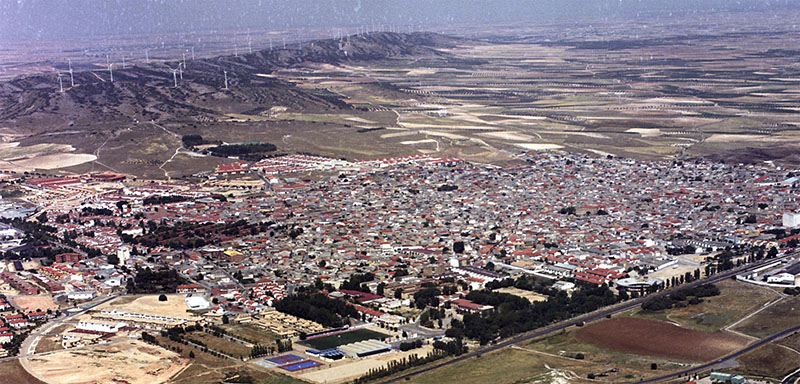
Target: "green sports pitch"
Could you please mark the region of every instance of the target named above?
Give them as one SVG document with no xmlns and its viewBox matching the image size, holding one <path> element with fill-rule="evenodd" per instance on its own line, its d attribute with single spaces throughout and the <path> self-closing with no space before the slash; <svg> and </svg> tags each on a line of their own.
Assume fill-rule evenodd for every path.
<svg viewBox="0 0 800 384">
<path fill-rule="evenodd" d="M 390 336 L 386 334 L 366 329 L 359 329 L 351 331 L 302 341 L 300 343 L 316 350 L 323 350 L 337 347 L 343 345 L 365 340 L 374 339 L 382 340 Z"/>
</svg>

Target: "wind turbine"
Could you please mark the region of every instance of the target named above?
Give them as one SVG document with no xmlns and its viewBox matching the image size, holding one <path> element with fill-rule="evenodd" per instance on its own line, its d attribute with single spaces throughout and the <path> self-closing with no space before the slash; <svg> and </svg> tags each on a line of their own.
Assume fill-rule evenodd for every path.
<svg viewBox="0 0 800 384">
<path fill-rule="evenodd" d="M 109 71 L 110 75 L 110 80 L 113 84 L 113 63 L 109 63 L 108 66 Z"/>
<path fill-rule="evenodd" d="M 286 39 L 287 38 L 283 37 L 283 49 L 286 49 Z"/>
<path fill-rule="evenodd" d="M 64 93 L 62 79 L 62 75 L 63 74 L 59 73 L 57 74 L 60 88 L 60 92 Z"/>
<path fill-rule="evenodd" d="M 269 49 L 271 52 L 273 48 L 273 44 L 271 36 L 269 39 Z"/>
<path fill-rule="evenodd" d="M 195 59 L 194 48 L 192 45 L 191 50 L 191 56 L 193 62 Z"/>
<path fill-rule="evenodd" d="M 225 88 L 224 89 L 228 90 L 228 83 L 227 72 L 226 70 L 222 71 L 224 72 L 225 80 L 224 79 L 225 84 Z"/>
<path fill-rule="evenodd" d="M 122 68 L 125 69 L 126 67 L 125 57 L 126 56 L 122 55 Z"/>
<path fill-rule="evenodd" d="M 172 73 L 173 73 L 174 87 L 176 88 L 178 87 L 177 80 L 177 74 L 179 67 L 180 69 L 180 64 L 177 69 L 171 69 Z"/>
<path fill-rule="evenodd" d="M 251 40 L 248 39 L 248 48 L 249 54 L 252 54 Z"/>
<path fill-rule="evenodd" d="M 234 42 L 234 49 L 235 57 L 238 57 L 238 47 Z"/>
<path fill-rule="evenodd" d="M 71 87 L 72 87 L 76 86 L 74 84 L 73 71 L 71 65 L 71 61 L 72 60 L 68 59 L 69 71 L 71 83 Z"/>
<path fill-rule="evenodd" d="M 183 54 L 182 52 L 183 62 L 183 67 L 186 68 L 186 56 L 185 51 Z"/>
<path fill-rule="evenodd" d="M 178 68 L 177 68 L 179 72 L 180 79 L 183 80 L 182 69 L 182 63 L 179 63 Z"/>
<path fill-rule="evenodd" d="M 145 49 L 146 61 L 148 63 L 150 63 L 149 58 L 149 49 Z"/>
</svg>

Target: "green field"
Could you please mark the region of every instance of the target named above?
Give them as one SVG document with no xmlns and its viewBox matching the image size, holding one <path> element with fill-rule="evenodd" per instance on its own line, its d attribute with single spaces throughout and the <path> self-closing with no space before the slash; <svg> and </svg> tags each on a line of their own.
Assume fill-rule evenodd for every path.
<svg viewBox="0 0 800 384">
<path fill-rule="evenodd" d="M 365 329 L 359 329 L 353 331 L 302 341 L 301 344 L 305 345 L 318 350 L 323 350 L 337 347 L 343 345 L 365 340 L 374 339 L 382 340 L 390 336 L 389 335 L 382 333 Z"/>
</svg>

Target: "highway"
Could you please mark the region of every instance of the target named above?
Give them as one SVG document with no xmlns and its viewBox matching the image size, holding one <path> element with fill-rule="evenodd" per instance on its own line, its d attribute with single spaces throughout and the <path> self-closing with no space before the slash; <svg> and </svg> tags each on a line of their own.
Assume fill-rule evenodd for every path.
<svg viewBox="0 0 800 384">
<path fill-rule="evenodd" d="M 440 362 L 416 371 L 385 380 L 383 383 L 395 383 L 417 375 L 467 360 L 480 355 L 501 349 L 523 342 L 555 333 L 582 322 L 589 322 L 602 319 L 607 316 L 627 311 L 640 306 L 644 301 L 671 293 L 675 289 L 689 288 L 708 283 L 715 283 L 732 277 L 738 274 L 756 269 L 770 263 L 796 255 L 796 253 L 779 258 L 763 260 L 755 263 L 739 267 L 702 279 L 673 288 L 620 303 L 585 314 L 506 339 L 495 344 L 487 346 L 446 361 Z M 721 360 L 707 363 L 711 366 L 727 359 L 738 356 L 795 330 L 796 326 L 762 340 Z M 699 366 L 685 371 L 693 372 L 703 368 Z M 678 372 L 664 377 L 669 378 L 682 373 Z M 664 378 L 654 378 L 653 381 L 664 380 Z"/>
</svg>

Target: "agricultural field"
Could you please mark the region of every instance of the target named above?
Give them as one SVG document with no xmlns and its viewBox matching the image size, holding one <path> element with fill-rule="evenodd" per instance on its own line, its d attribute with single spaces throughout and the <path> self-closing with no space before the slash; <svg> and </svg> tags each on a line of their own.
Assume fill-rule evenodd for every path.
<svg viewBox="0 0 800 384">
<path fill-rule="evenodd" d="M 343 345 L 365 340 L 374 339 L 382 340 L 390 336 L 389 335 L 367 329 L 357 329 L 357 330 L 345 332 L 337 334 L 301 341 L 301 343 L 317 350 L 323 350 L 337 347 Z"/>
<path fill-rule="evenodd" d="M 573 329 L 548 337 L 532 341 L 518 347 L 538 353 L 569 359 L 573 359 L 580 354 L 584 357 L 583 361 L 588 365 L 588 372 L 597 375 L 605 371 L 616 370 L 613 376 L 609 376 L 608 381 L 624 381 L 635 378 L 641 379 L 657 373 L 687 367 L 690 363 L 672 358 L 657 356 L 636 355 L 613 349 L 605 348 L 581 341 L 575 336 L 580 329 Z M 658 372 L 653 372 L 651 365 L 655 363 L 659 368 Z"/>
<path fill-rule="evenodd" d="M 144 62 L 117 72 L 118 80 L 111 84 L 96 63 L 83 63 L 76 74 L 76 85 L 61 94 L 52 78 L 26 70 L 22 79 L 35 93 L 16 86 L 1 89 L 0 127 L 8 127 L 0 153 L 6 169 L 51 171 L 64 174 L 103 170 L 117 171 L 144 178 L 181 179 L 233 160 L 203 155 L 180 148 L 180 137 L 189 133 L 228 143 L 258 141 L 276 144 L 279 153 L 302 152 L 352 160 L 425 153 L 499 165 L 516 164 L 522 152 L 559 150 L 648 159 L 668 159 L 706 156 L 720 160 L 800 163 L 800 119 L 796 118 L 800 86 L 792 53 L 800 47 L 797 31 L 776 20 L 768 34 L 755 27 L 730 35 L 725 27 L 709 30 L 690 16 L 654 22 L 646 28 L 636 24 L 609 31 L 601 43 L 592 27 L 570 26 L 568 35 L 555 25 L 472 31 L 469 38 L 431 33 L 381 33 L 352 37 L 348 44 L 361 54 L 344 57 L 333 39 L 291 46 L 288 50 L 254 52 L 231 62 L 231 88 L 220 90 L 222 80 L 213 58 L 196 60 L 177 89 Z M 723 22 L 732 29 L 759 18 L 740 19 L 736 16 Z"/>
<path fill-rule="evenodd" d="M 580 341 L 603 348 L 641 356 L 660 356 L 681 361 L 703 362 L 711 360 L 742 348 L 748 344 L 748 340 L 742 337 L 724 333 L 703 332 L 680 327 L 675 324 L 653 320 L 627 317 L 623 317 L 590 324 L 575 332 L 575 337 Z"/>
</svg>

